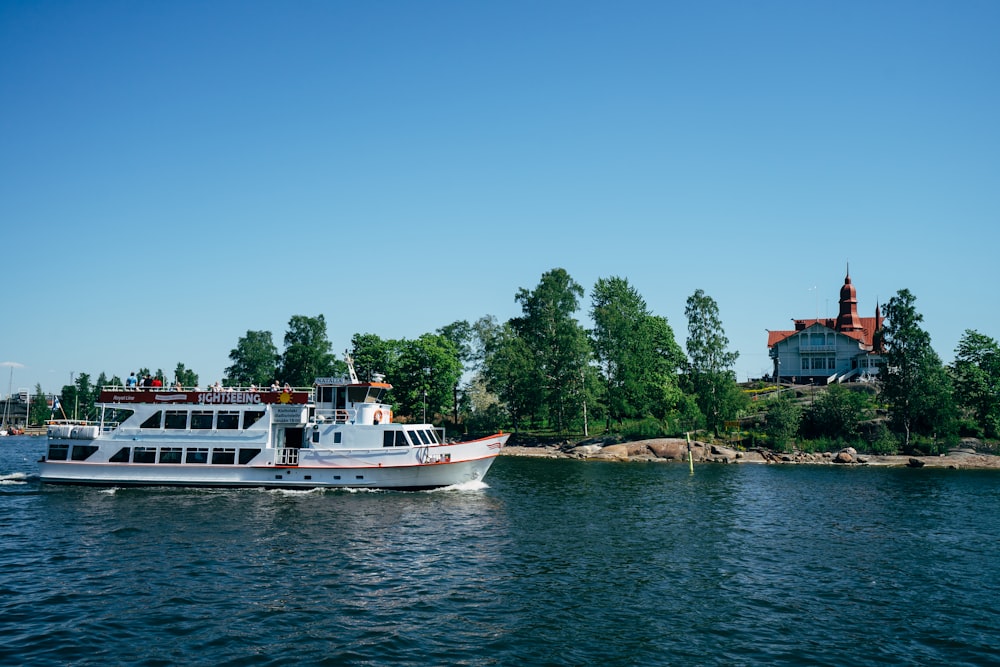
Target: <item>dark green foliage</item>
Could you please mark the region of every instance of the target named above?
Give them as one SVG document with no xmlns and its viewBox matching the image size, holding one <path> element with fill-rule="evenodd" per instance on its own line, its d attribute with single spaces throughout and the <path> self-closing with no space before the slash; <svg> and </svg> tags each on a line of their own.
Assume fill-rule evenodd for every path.
<svg viewBox="0 0 1000 667">
<path fill-rule="evenodd" d="M 198 385 L 199 381 L 198 375 L 191 370 L 187 369 L 183 363 L 178 362 L 174 374 L 175 382 L 180 384 L 183 387 L 194 387 Z"/>
<path fill-rule="evenodd" d="M 454 388 L 460 378 L 462 369 L 457 350 L 452 342 L 443 336 L 427 333 L 414 340 L 397 341 L 398 355 L 393 366 L 389 371 L 393 386 L 392 395 L 396 411 L 400 416 L 423 422 L 426 414 L 426 421 L 433 421 L 436 415 L 451 410 L 454 398 Z"/>
<path fill-rule="evenodd" d="M 279 381 L 296 386 L 311 386 L 317 377 L 327 377 L 341 375 L 347 370 L 344 362 L 338 360 L 331 352 L 331 344 L 327 336 L 325 319 L 323 315 L 312 317 L 297 315 L 291 318 L 284 338 L 285 348 L 279 367 Z"/>
<path fill-rule="evenodd" d="M 530 373 L 541 383 L 543 406 L 555 428 L 561 432 L 582 413 L 584 402 L 585 369 L 591 357 L 589 341 L 586 332 L 574 317 L 583 290 L 564 269 L 556 268 L 544 274 L 538 286 L 533 290 L 520 289 L 515 298 L 521 305 L 523 315 L 510 321 L 513 332 L 522 342 L 522 350 L 527 353 L 531 366 Z"/>
<path fill-rule="evenodd" d="M 765 421 L 764 431 L 772 448 L 782 452 L 791 442 L 798 430 L 802 414 L 800 406 L 792 400 L 787 398 L 781 398 L 772 402 L 768 409 Z"/>
<path fill-rule="evenodd" d="M 227 377 L 227 384 L 235 386 L 266 386 L 276 379 L 279 356 L 270 331 L 248 331 L 245 336 L 240 338 L 235 348 L 229 352 L 229 359 L 234 363 L 225 370 Z M 197 375 L 194 383 L 181 382 L 186 386 L 197 386 Z"/>
<path fill-rule="evenodd" d="M 644 419 L 628 423 L 623 431 L 624 438 L 632 440 L 649 439 L 663 437 L 667 435 L 667 431 L 663 423 L 657 419 L 650 417 Z"/>
<path fill-rule="evenodd" d="M 591 333 L 591 340 L 604 385 L 603 400 L 609 427 L 612 419 L 620 424 L 624 419 L 652 415 L 662 419 L 679 403 L 682 393 L 678 385 L 678 371 L 684 366 L 685 358 L 666 319 L 652 315 L 642 298 L 626 279 L 614 277 L 609 279 L 599 279 L 594 288 L 591 313 L 595 326 Z"/>
<path fill-rule="evenodd" d="M 394 379 L 387 376 L 394 366 L 398 354 L 398 347 L 395 341 L 384 340 L 375 334 L 369 333 L 361 334 L 355 333 L 351 341 L 351 355 L 357 376 L 362 381 L 372 381 L 377 373 L 386 376 L 391 383 Z"/>
<path fill-rule="evenodd" d="M 738 353 L 727 351 L 728 341 L 723 330 L 718 308 L 714 300 L 699 289 L 687 300 L 685 311 L 688 322 L 687 350 L 689 365 L 688 373 L 686 377 L 688 390 L 695 395 L 698 405 L 706 420 L 707 427 L 717 433 L 723 428 L 724 422 L 733 418 L 746 406 L 748 399 L 736 384 L 734 375 L 731 369 L 738 357 Z"/>
<path fill-rule="evenodd" d="M 966 418 L 966 430 L 974 430 L 983 435 L 993 438 L 1000 437 L 1000 347 L 995 340 L 972 330 L 967 329 L 957 348 L 955 361 L 951 369 L 956 401 Z"/>
<path fill-rule="evenodd" d="M 885 311 L 886 321 L 883 331 L 887 351 L 885 365 L 880 374 L 882 390 L 881 399 L 889 406 L 890 422 L 895 431 L 902 434 L 904 451 L 910 451 L 912 436 L 917 435 L 948 439 L 957 432 L 957 415 L 952 396 L 951 381 L 938 356 L 931 347 L 929 335 L 919 326 L 924 317 L 915 310 L 915 298 L 908 290 L 902 289 L 888 302 Z"/>
<path fill-rule="evenodd" d="M 806 438 L 817 438 L 824 437 L 850 442 L 855 441 L 859 435 L 859 424 L 873 415 L 873 407 L 870 396 L 860 391 L 852 391 L 839 384 L 834 384 L 820 394 L 818 398 L 804 409 L 800 429 L 801 435 Z"/>
<path fill-rule="evenodd" d="M 30 410 L 28 417 L 28 424 L 34 426 L 42 425 L 46 420 L 50 418 L 51 412 L 47 398 L 43 391 L 40 383 L 36 384 L 35 393 L 31 400 Z"/>
</svg>

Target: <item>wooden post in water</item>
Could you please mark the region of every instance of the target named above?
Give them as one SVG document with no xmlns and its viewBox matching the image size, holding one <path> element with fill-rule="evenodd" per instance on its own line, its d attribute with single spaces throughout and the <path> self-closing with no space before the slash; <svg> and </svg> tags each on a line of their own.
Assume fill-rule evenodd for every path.
<svg viewBox="0 0 1000 667">
<path fill-rule="evenodd" d="M 689 463 L 690 474 L 694 474 L 693 460 L 692 449 L 691 451 L 690 433 L 688 432 L 686 433 L 687 443 L 687 447 Z"/>
</svg>

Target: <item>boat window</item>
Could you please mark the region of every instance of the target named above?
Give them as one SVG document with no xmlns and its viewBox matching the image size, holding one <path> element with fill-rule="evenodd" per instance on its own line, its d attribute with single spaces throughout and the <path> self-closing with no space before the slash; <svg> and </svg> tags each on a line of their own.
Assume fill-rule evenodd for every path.
<svg viewBox="0 0 1000 667">
<path fill-rule="evenodd" d="M 106 428 L 109 426 L 120 424 L 124 422 L 133 415 L 135 411 L 131 409 L 117 408 L 109 408 L 105 408 L 104 415 L 104 423 Z"/>
<path fill-rule="evenodd" d="M 156 429 L 160 428 L 162 415 L 162 411 L 157 411 L 152 415 L 145 420 L 140 426 L 140 428 L 145 429 Z"/>
<path fill-rule="evenodd" d="M 342 441 L 342 432 L 338 431 L 334 433 L 334 444 L 340 444 Z"/>
<path fill-rule="evenodd" d="M 261 449 L 257 448 L 254 449 L 250 448 L 245 449 L 239 449 L 239 463 L 242 465 L 246 465 L 252 460 L 260 453 Z"/>
<path fill-rule="evenodd" d="M 367 387 L 348 387 L 348 394 L 347 399 L 349 403 L 365 403 L 367 400 Z"/>
<path fill-rule="evenodd" d="M 191 412 L 191 429 L 204 430 L 212 429 L 213 416 L 214 412 L 203 410 L 196 410 Z"/>
<path fill-rule="evenodd" d="M 188 412 L 185 410 L 167 410 L 165 413 L 165 418 L 164 429 L 187 429 L 187 418 Z"/>
<path fill-rule="evenodd" d="M 133 463 L 155 463 L 156 457 L 156 447 L 136 447 L 133 454 Z"/>
<path fill-rule="evenodd" d="M 340 410 L 346 409 L 346 405 L 347 387 L 336 387 L 336 403 L 335 408 Z"/>
<path fill-rule="evenodd" d="M 185 459 L 185 463 L 198 464 L 205 464 L 208 460 L 208 448 L 191 448 L 186 450 Z"/>
<path fill-rule="evenodd" d="M 317 402 L 326 403 L 331 403 L 333 400 L 333 386 L 323 386 L 317 388 Z"/>
<path fill-rule="evenodd" d="M 395 435 L 396 431 L 387 430 L 383 432 L 383 447 L 390 447 L 394 446 L 395 439 Z"/>
<path fill-rule="evenodd" d="M 68 454 L 69 446 L 64 444 L 54 444 L 49 446 L 47 461 L 63 461 L 67 460 Z"/>
<path fill-rule="evenodd" d="M 122 447 L 121 449 L 109 458 L 109 462 L 120 463 L 127 463 L 129 460 L 131 452 L 131 447 Z"/>
<path fill-rule="evenodd" d="M 182 457 L 182 452 L 181 448 L 173 447 L 165 447 L 160 450 L 159 463 L 163 463 L 174 464 L 181 463 Z"/>
<path fill-rule="evenodd" d="M 427 434 L 425 430 L 420 430 L 415 432 L 419 437 L 423 444 L 427 445 L 431 444 L 431 441 Z"/>
<path fill-rule="evenodd" d="M 75 461 L 82 461 L 86 460 L 94 453 L 98 450 L 98 446 L 92 445 L 74 445 L 72 449 L 71 459 Z"/>
<path fill-rule="evenodd" d="M 314 430 L 312 433 L 312 443 L 314 444 L 318 444 L 320 440 L 320 434 L 318 430 Z"/>
<path fill-rule="evenodd" d="M 265 415 L 263 411 L 248 411 L 244 412 L 243 421 L 243 429 L 248 429 Z"/>
<path fill-rule="evenodd" d="M 430 431 L 435 441 L 439 444 L 444 444 L 444 428 L 435 428 Z"/>
<path fill-rule="evenodd" d="M 404 447 L 409 446 L 409 442 L 407 440 L 406 435 L 404 431 L 401 430 L 396 432 L 395 446 L 400 447 Z"/>
<path fill-rule="evenodd" d="M 239 412 L 235 411 L 221 411 L 218 413 L 216 429 L 220 430 L 237 429 L 239 420 Z"/>
<path fill-rule="evenodd" d="M 229 448 L 224 449 L 212 449 L 212 464 L 233 464 L 235 461 L 235 449 Z"/>
</svg>

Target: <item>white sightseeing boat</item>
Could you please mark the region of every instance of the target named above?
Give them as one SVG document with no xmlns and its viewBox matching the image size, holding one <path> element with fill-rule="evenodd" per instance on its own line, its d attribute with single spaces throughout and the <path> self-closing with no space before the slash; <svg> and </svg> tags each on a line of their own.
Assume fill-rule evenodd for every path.
<svg viewBox="0 0 1000 667">
<path fill-rule="evenodd" d="M 298 488 L 335 487 L 417 490 L 437 488 L 482 479 L 510 436 L 502 433 L 471 441 L 447 442 L 443 429 L 427 424 L 406 424 L 393 422 L 391 406 L 383 402 L 389 383 L 358 381 L 351 368 L 351 378 L 318 378 L 313 388 L 280 391 L 228 388 L 218 391 L 103 388 L 97 406 L 100 415 L 96 421 L 53 420 L 48 425 L 48 451 L 40 464 L 40 480 L 45 483 L 114 486 L 176 486 Z"/>
</svg>

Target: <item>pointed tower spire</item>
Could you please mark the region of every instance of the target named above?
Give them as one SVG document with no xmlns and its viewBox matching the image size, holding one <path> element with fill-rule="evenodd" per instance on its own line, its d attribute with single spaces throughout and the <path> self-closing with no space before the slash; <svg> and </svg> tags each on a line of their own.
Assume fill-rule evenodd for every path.
<svg viewBox="0 0 1000 667">
<path fill-rule="evenodd" d="M 839 314 L 836 323 L 836 330 L 841 332 L 852 331 L 859 331 L 863 329 L 861 321 L 857 311 L 857 302 L 856 291 L 851 282 L 848 262 L 848 272 L 840 292 L 840 305 Z"/>
</svg>

